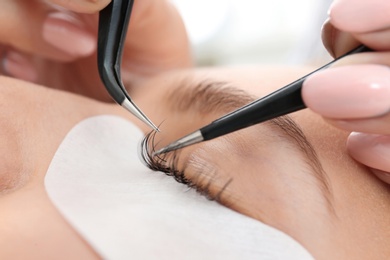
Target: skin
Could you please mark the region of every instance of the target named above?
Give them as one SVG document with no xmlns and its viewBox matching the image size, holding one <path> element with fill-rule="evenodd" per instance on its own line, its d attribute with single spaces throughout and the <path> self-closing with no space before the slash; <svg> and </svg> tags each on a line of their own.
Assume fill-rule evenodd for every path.
<svg viewBox="0 0 390 260">
<path fill-rule="evenodd" d="M 0 56 L 5 59 L 1 73 L 25 80 L 41 84 L 51 88 L 60 89 L 84 95 L 95 99 L 112 102 L 101 82 L 97 70 L 96 52 L 98 11 L 107 5 L 109 1 L 89 1 L 35 0 L 31 1 L 17 0 L 3 0 L 0 12 Z M 129 27 L 128 36 L 124 48 L 124 54 L 122 70 L 122 78 L 129 90 L 136 82 L 164 71 L 192 66 L 192 60 L 188 38 L 181 18 L 175 8 L 166 0 L 144 0 L 135 1 Z M 60 35 L 62 40 L 54 43 L 48 39 L 60 37 L 52 31 L 44 31 L 51 26 L 55 26 L 55 32 L 65 31 L 65 37 Z M 81 48 L 83 40 L 94 44 L 86 49 Z M 66 50 L 72 50 L 72 54 L 65 51 L 63 44 L 66 44 Z M 73 35 L 72 40 L 67 40 L 68 35 Z"/>
<path fill-rule="evenodd" d="M 285 140 L 278 138 L 269 138 L 276 134 L 270 129 L 261 125 L 235 133 L 228 137 L 224 137 L 192 147 L 187 148 L 179 154 L 179 160 L 175 163 L 180 171 L 185 169 L 185 176 L 198 186 L 209 189 L 212 197 L 220 196 L 219 201 L 227 206 L 286 232 L 303 244 L 316 259 L 380 259 L 390 254 L 387 250 L 388 221 L 386 216 L 389 209 L 389 187 L 385 185 L 367 169 L 349 157 L 345 145 L 349 132 L 340 130 L 330 126 L 317 115 L 309 110 L 293 113 L 293 118 L 301 127 L 304 133 L 313 146 L 326 173 L 332 196 L 329 208 L 320 186 L 308 172 L 302 163 L 302 159 L 297 152 L 291 152 L 285 145 Z M 265 75 L 256 69 L 228 70 L 206 70 L 191 74 L 194 81 L 211 78 L 228 82 L 257 96 L 262 96 L 295 79 L 299 72 L 276 79 Z M 156 136 L 157 149 L 223 115 L 223 113 L 180 114 L 177 110 L 146 109 L 148 114 L 159 113 L 163 116 L 171 113 L 175 114 L 167 118 L 161 127 L 162 133 Z M 158 99 L 163 99 L 167 92 L 161 83 L 166 82 L 168 89 L 177 83 L 178 74 L 154 81 L 145 86 L 159 93 Z M 185 125 L 185 131 L 169 129 L 172 126 Z M 190 124 L 198 116 L 204 120 Z M 218 194 L 225 187 L 222 195 Z M 152 88 L 158 84 L 158 89 Z M 224 186 L 232 179 L 227 187 Z"/>
<path fill-rule="evenodd" d="M 222 138 L 189 148 L 180 155 L 179 168 L 187 164 L 186 176 L 200 187 L 210 180 L 210 193 L 218 193 L 230 178 L 234 178 L 222 194 L 220 202 L 237 211 L 277 228 L 293 237 L 303 245 L 318 259 L 341 258 L 380 259 L 390 254 L 387 245 L 390 224 L 387 216 L 390 210 L 389 188 L 362 166 L 348 156 L 345 149 L 345 143 L 348 133 L 329 126 L 317 115 L 305 109 L 292 116 L 312 144 L 326 173 L 332 196 L 330 208 L 318 183 L 304 165 L 302 156 L 290 146 L 279 149 L 287 143 L 264 124 L 235 133 L 231 138 Z M 3 109 L 1 120 L 2 168 L 1 172 L 2 194 L 0 198 L 0 240 L 5 249 L 1 251 L 1 258 L 74 258 L 93 259 L 98 257 L 94 252 L 61 216 L 50 202 L 43 186 L 44 177 L 54 153 L 66 134 L 77 122 L 94 115 L 109 114 L 122 116 L 135 123 L 146 133 L 150 130 L 118 106 L 103 103 L 72 94 L 46 88 L 1 76 L 0 81 L 2 88 L 0 96 Z M 244 68 L 240 69 L 211 69 L 179 71 L 165 74 L 144 82 L 140 87 L 152 89 L 150 96 L 135 92 L 134 99 L 155 122 L 164 122 L 161 126 L 162 134 L 157 136 L 157 141 L 161 140 L 162 145 L 177 138 L 225 113 L 220 111 L 212 111 L 204 115 L 191 111 L 179 111 L 172 108 L 172 104 L 166 103 L 166 96 L 188 77 L 194 82 L 209 80 L 225 81 L 256 96 L 261 96 L 308 72 L 307 68 L 298 69 L 274 68 Z M 199 172 L 209 172 L 210 168 L 218 172 L 215 176 L 199 178 Z M 18 250 L 22 240 L 25 250 Z M 225 157 L 236 158 L 226 162 Z M 51 103 L 56 98 L 56 104 Z"/>
<path fill-rule="evenodd" d="M 390 163 L 388 159 L 390 150 L 389 124 L 390 120 L 389 113 L 390 109 L 386 101 L 382 102 L 383 106 L 382 110 L 371 114 L 367 112 L 376 110 L 381 98 L 389 97 L 388 92 L 390 88 L 388 69 L 388 61 L 390 48 L 389 39 L 390 18 L 386 14 L 390 8 L 390 3 L 385 0 L 377 0 L 373 1 L 365 0 L 356 1 L 350 0 L 335 0 L 329 10 L 329 18 L 323 26 L 323 43 L 332 56 L 337 57 L 360 44 L 365 45 L 376 51 L 376 55 L 368 54 L 360 54 L 340 62 L 345 68 L 330 69 L 317 74 L 307 81 L 303 88 L 303 97 L 308 106 L 314 111 L 323 116 L 331 124 L 341 129 L 354 132 L 348 138 L 347 147 L 352 157 L 371 168 L 371 171 L 384 181 L 390 184 Z M 350 103 L 360 103 L 364 108 L 351 109 Z M 378 93 L 374 87 L 379 81 L 384 92 Z M 384 66 L 357 66 L 357 64 L 376 64 Z M 334 86 L 334 88 L 329 87 L 326 91 L 320 91 L 323 85 Z M 336 115 L 329 113 L 336 108 L 340 112 Z M 318 99 L 326 101 L 319 106 Z M 365 85 L 365 91 L 357 86 Z M 377 101 L 370 104 L 369 100 Z M 310 96 L 304 94 L 309 92 Z M 358 80 L 355 75 L 359 75 Z"/>
<path fill-rule="evenodd" d="M 98 12 L 108 4 L 110 0 L 85 0 L 81 1 L 71 0 L 36 0 L 27 2 L 22 0 L 4 0 L 0 12 L 0 51 L 2 62 L 1 73 L 57 89 L 61 89 L 105 101 L 111 101 L 100 81 L 96 66 L 96 45 Z M 360 75 L 365 86 L 378 84 L 375 78 L 382 78 L 382 86 L 388 90 L 390 83 L 383 83 L 388 77 L 381 66 L 366 68 L 352 65 L 349 69 L 335 70 L 330 69 L 312 76 L 303 86 L 303 98 L 308 107 L 325 118 L 329 123 L 341 129 L 353 132 L 348 140 L 347 146 L 350 153 L 355 159 L 372 168 L 372 172 L 390 184 L 390 165 L 387 159 L 390 148 L 388 109 L 376 114 L 367 114 L 377 102 L 365 103 L 361 99 L 376 100 L 377 91 L 356 91 L 356 84 L 361 85 L 353 75 Z M 164 71 L 191 66 L 191 53 L 188 40 L 183 23 L 178 13 L 167 1 L 144 0 L 135 2 L 125 47 L 122 77 L 131 96 L 136 85 L 148 78 Z M 360 63 L 387 65 L 386 58 L 390 49 L 389 40 L 389 18 L 384 11 L 390 8 L 387 0 L 362 0 L 357 3 L 352 0 L 338 0 L 333 2 L 329 12 L 329 18 L 323 28 L 323 42 L 330 54 L 336 58 L 360 44 L 364 44 L 378 52 L 378 57 L 363 54 L 356 60 L 343 65 Z M 347 105 L 357 101 L 365 106 L 366 111 L 360 108 L 353 110 Z M 337 118 L 328 112 L 337 109 L 339 113 Z M 338 88 L 326 88 L 327 84 Z M 319 106 L 318 100 L 326 101 Z M 334 100 L 339 100 L 336 108 Z M 66 32 L 62 35 L 57 34 L 62 31 Z M 26 19 L 30 23 L 26 27 Z M 378 143 L 381 147 L 378 153 Z M 381 156 L 371 156 L 377 153 Z M 342 78 L 343 84 L 338 83 Z"/>
<path fill-rule="evenodd" d="M 237 172 L 234 167 L 245 165 L 245 175 L 236 178 L 225 190 L 221 202 L 238 211 L 280 229 L 298 240 L 318 259 L 338 258 L 383 259 L 389 256 L 387 244 L 389 231 L 388 214 L 389 188 L 371 173 L 373 172 L 387 182 L 388 167 L 381 170 L 367 168 L 350 158 L 345 148 L 346 141 L 350 153 L 357 160 L 371 167 L 378 166 L 378 157 L 371 158 L 361 152 L 372 144 L 372 138 L 353 139 L 356 135 L 348 137 L 350 131 L 360 131 L 375 123 L 373 129 L 380 129 L 382 144 L 387 143 L 388 115 L 355 121 L 344 118 L 342 122 L 350 121 L 346 126 L 333 118 L 327 118 L 328 122 L 346 131 L 336 129 L 323 121 L 318 115 L 307 110 L 295 114 L 294 118 L 312 143 L 327 174 L 332 191 L 331 212 L 314 181 L 302 167 L 296 154 L 287 154 L 271 145 L 281 145 L 281 140 L 263 140 L 264 146 L 248 146 L 250 150 L 243 150 L 242 142 L 258 143 L 258 139 L 252 139 L 261 131 L 262 136 L 272 135 L 267 128 L 255 130 L 251 128 L 236 135 L 231 140 L 221 139 L 184 151 L 178 165 L 183 167 L 189 157 L 194 165 L 210 165 L 218 169 L 218 178 L 213 178 L 210 187 L 211 192 L 218 192 Z M 2 77 L 0 83 L 2 87 L 0 104 L 4 107 L 1 119 L 2 160 L 0 210 L 1 243 L 5 249 L 0 252 L 2 258 L 94 258 L 98 257 L 62 218 L 49 201 L 43 187 L 43 177 L 57 147 L 71 127 L 84 118 L 100 114 L 118 114 L 128 118 L 116 106 Z M 142 81 L 133 79 L 145 78 L 165 70 L 191 65 L 187 39 L 180 19 L 174 11 L 159 15 L 162 9 L 169 12 L 170 8 L 144 8 L 147 16 L 140 13 L 139 17 L 154 18 L 134 26 L 140 37 L 134 37 L 136 42 L 129 41 L 128 53 L 133 53 L 131 61 L 137 61 L 127 70 L 133 74 L 126 77 L 135 100 L 155 122 L 161 122 L 171 115 L 165 125 L 184 125 L 184 128 L 165 129 L 161 144 L 177 138 L 221 115 L 218 111 L 198 120 L 182 121 L 193 116 L 162 109 L 170 105 L 162 104 L 160 92 L 169 88 L 177 79 L 188 73 L 197 80 L 214 78 L 227 81 L 253 94 L 260 96 L 289 82 L 308 71 L 257 70 L 180 72 Z M 47 22 L 47 14 L 53 12 L 52 7 L 37 1 L 8 0 L 3 2 L 0 18 L 5 21 L 0 29 L 1 51 L 3 55 L 13 49 L 37 69 L 35 81 L 51 88 L 63 89 L 101 100 L 109 100 L 98 82 L 96 70 L 88 71 L 96 61 L 93 56 L 70 57 L 45 41 L 41 33 L 43 26 Z M 381 52 L 372 55 L 362 54 L 344 61 L 339 66 L 359 63 L 388 65 L 387 52 L 388 22 L 385 18 L 364 28 L 356 28 L 347 23 L 354 19 L 344 19 L 346 6 L 351 6 L 351 0 L 338 0 L 332 8 L 330 14 L 330 34 L 324 33 L 325 44 L 334 56 L 338 56 L 351 46 L 361 42 Z M 107 1 L 58 1 L 54 2 L 79 13 L 89 13 L 76 15 L 86 26 L 97 17 L 95 12 L 105 5 Z M 147 33 L 163 31 L 160 25 L 175 29 L 169 32 L 181 39 L 176 48 L 154 50 L 153 40 L 158 40 L 164 35 Z M 238 156 L 246 151 L 246 157 L 240 157 L 239 164 L 230 161 L 228 165 L 221 163 L 219 158 L 204 158 L 203 152 L 224 156 L 228 153 Z M 196 183 L 199 169 L 191 167 L 185 173 Z M 317 76 L 330 79 L 343 71 L 335 70 L 330 74 L 326 71 Z M 310 88 L 316 85 L 316 74 L 304 88 Z M 151 43 L 147 48 L 136 49 L 143 40 Z M 367 0 L 358 2 L 367 5 L 362 10 L 376 6 Z M 295 166 L 298 175 L 280 174 L 291 171 L 291 165 Z M 150 53 L 161 59 L 138 59 Z M 96 35 L 96 27 L 88 27 L 86 34 Z M 158 18 L 175 16 L 166 25 Z M 381 162 L 387 162 L 386 153 L 382 153 Z M 5 70 L 7 74 L 23 79 L 23 75 L 12 74 Z M 174 60 L 168 59 L 179 50 L 179 54 Z M 143 95 L 143 88 L 154 94 Z M 165 1 L 142 1 L 146 3 L 160 3 Z M 353 89 L 353 85 L 346 84 L 341 87 Z M 387 5 L 386 1 L 379 1 L 382 7 Z M 143 74 L 145 66 L 151 73 Z M 365 13 L 375 16 L 375 10 Z M 52 103 L 54 99 L 59 100 L 55 107 Z M 30 26 L 25 27 L 26 16 Z M 316 112 L 325 115 L 327 110 Z M 374 21 L 366 18 L 355 20 Z M 258 172 L 269 173 L 265 177 Z M 355 92 L 349 91 L 347 98 Z M 149 131 L 140 125 L 144 132 Z M 268 158 L 265 152 L 273 155 Z M 24 247 L 20 250 L 21 240 Z M 360 14 L 355 10 L 353 15 Z"/>
<path fill-rule="evenodd" d="M 3 0 L 0 18 L 3 22 L 0 28 L 0 54 L 2 58 L 2 74 L 41 84 L 52 88 L 65 90 L 105 101 L 111 101 L 100 81 L 96 66 L 96 44 L 98 12 L 108 4 L 110 0 L 65 0 L 36 0 L 27 2 L 22 0 Z M 312 76 L 303 86 L 303 98 L 308 107 L 325 118 L 329 123 L 341 129 L 353 132 L 347 142 L 348 151 L 355 159 L 372 168 L 372 172 L 390 184 L 390 165 L 387 159 L 390 148 L 388 108 L 386 102 L 382 101 L 385 112 L 370 114 L 365 113 L 374 109 L 377 102 L 365 103 L 360 100 L 377 100 L 377 96 L 385 97 L 389 95 L 378 95 L 376 90 L 356 91 L 356 85 L 374 85 L 378 83 L 375 78 L 381 78 L 383 88 L 390 89 L 390 83 L 383 83 L 388 78 L 383 67 L 366 67 L 352 66 L 348 69 L 336 70 L 330 69 Z M 131 96 L 137 84 L 148 78 L 168 70 L 191 67 L 191 53 L 188 40 L 182 20 L 176 10 L 165 0 L 144 0 L 135 2 L 123 58 L 122 77 Z M 387 0 L 362 0 L 357 3 L 352 0 L 335 0 L 329 10 L 329 18 L 323 29 L 323 42 L 331 55 L 338 57 L 359 44 L 364 44 L 378 52 L 378 57 L 362 54 L 357 60 L 345 63 L 344 65 L 360 63 L 388 65 L 386 59 L 390 50 L 389 39 L 389 16 L 383 11 L 390 8 Z M 349 104 L 358 102 L 366 107 L 352 110 Z M 339 112 L 336 117 L 328 113 L 337 108 Z M 355 75 L 360 75 L 362 84 L 355 80 Z M 326 88 L 327 84 L 338 86 L 334 88 Z M 66 32 L 62 35 L 57 34 L 62 31 Z M 370 156 L 377 153 L 381 156 Z M 30 23 L 26 27 L 26 19 Z M 378 143 L 381 147 L 378 153 Z M 338 107 L 334 104 L 338 100 Z"/>
</svg>

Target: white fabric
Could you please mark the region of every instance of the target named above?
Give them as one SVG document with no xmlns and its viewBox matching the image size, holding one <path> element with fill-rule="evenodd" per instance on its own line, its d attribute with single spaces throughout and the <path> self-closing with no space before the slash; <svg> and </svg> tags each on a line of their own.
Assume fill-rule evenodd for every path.
<svg viewBox="0 0 390 260">
<path fill-rule="evenodd" d="M 73 128 L 62 143 L 52 161 L 45 180 L 45 186 L 52 201 L 65 218 L 86 241 L 105 259 L 286 259 L 312 259 L 307 251 L 291 238 L 277 230 L 206 199 L 162 173 L 152 172 L 143 165 L 138 156 L 138 147 L 143 135 L 133 124 L 121 118 L 112 116 L 100 116 L 86 119 Z"/>
</svg>

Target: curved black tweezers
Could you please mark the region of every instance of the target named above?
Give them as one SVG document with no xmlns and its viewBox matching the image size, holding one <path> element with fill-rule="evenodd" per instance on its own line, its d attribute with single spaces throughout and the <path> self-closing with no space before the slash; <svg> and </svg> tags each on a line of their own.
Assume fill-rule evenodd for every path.
<svg viewBox="0 0 390 260">
<path fill-rule="evenodd" d="M 118 104 L 122 104 L 126 98 L 131 100 L 126 91 L 121 79 L 120 72 L 123 49 L 133 4 L 134 0 L 112 0 L 108 6 L 100 12 L 99 17 L 98 48 L 98 67 L 100 76 L 109 93 Z"/>
</svg>

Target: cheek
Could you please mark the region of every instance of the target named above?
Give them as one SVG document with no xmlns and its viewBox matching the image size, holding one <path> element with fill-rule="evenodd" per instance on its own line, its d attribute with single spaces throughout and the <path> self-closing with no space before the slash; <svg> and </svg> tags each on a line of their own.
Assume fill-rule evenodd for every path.
<svg viewBox="0 0 390 260">
<path fill-rule="evenodd" d="M 20 142 L 20 131 L 18 127 L 9 124 L 9 120 L 4 122 L 4 121 L 0 119 L 0 128 L 0 194 L 13 190 L 17 187 L 21 185 L 23 181 L 28 176 L 23 176 L 22 172 L 24 168 L 25 161 L 25 157 L 23 153 L 23 148 Z"/>
</svg>

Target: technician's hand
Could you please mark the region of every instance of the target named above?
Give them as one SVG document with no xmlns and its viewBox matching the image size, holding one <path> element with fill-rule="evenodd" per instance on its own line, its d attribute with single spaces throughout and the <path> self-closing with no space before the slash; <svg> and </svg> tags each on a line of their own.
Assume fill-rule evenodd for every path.
<svg viewBox="0 0 390 260">
<path fill-rule="evenodd" d="M 385 182 L 390 183 L 390 50 L 390 0 L 335 0 L 330 10 L 330 18 L 323 28 L 323 41 L 329 52 L 336 58 L 362 43 L 378 52 L 357 54 L 346 58 L 337 63 L 334 68 L 328 69 L 310 77 L 305 83 L 303 89 L 303 98 L 308 107 L 322 115 L 332 124 L 342 129 L 352 132 L 348 139 L 347 145 L 350 153 L 353 158 L 371 168 L 374 173 Z"/>
<path fill-rule="evenodd" d="M 97 70 L 96 52 L 97 44 L 98 12 L 108 4 L 111 0 L 2 0 L 0 11 L 0 53 L 2 71 L 0 73 L 24 80 L 35 82 L 54 88 L 67 90 L 102 100 L 111 100 L 100 81 Z M 187 35 L 181 17 L 168 0 L 135 0 L 124 53 L 122 73 L 123 80 L 128 88 L 136 85 L 138 81 L 162 71 L 177 68 L 187 67 L 191 65 L 191 55 Z"/>
</svg>

